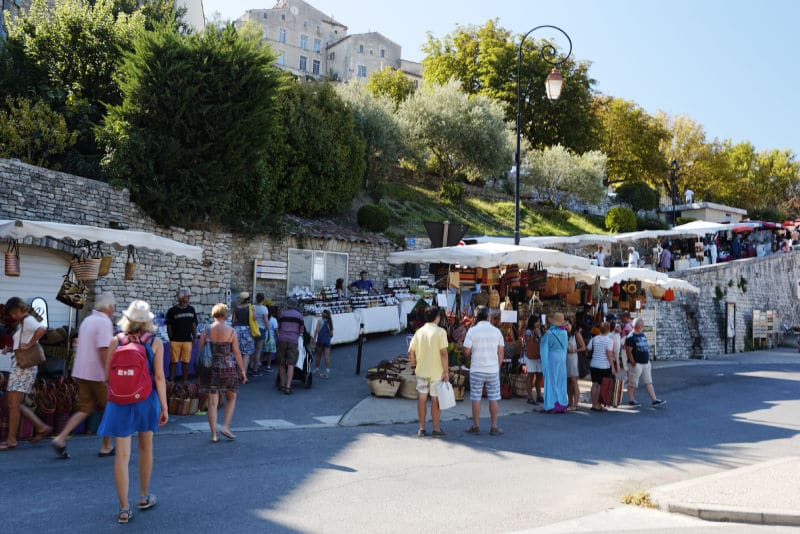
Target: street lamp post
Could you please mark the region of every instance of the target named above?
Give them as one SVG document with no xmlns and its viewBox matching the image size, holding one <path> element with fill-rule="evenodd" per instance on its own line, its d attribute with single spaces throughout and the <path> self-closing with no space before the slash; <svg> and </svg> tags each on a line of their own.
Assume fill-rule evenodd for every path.
<svg viewBox="0 0 800 534">
<path fill-rule="evenodd" d="M 516 142 L 515 165 L 515 222 L 514 243 L 519 246 L 520 240 L 520 185 L 521 115 L 521 93 L 520 86 L 522 54 L 523 45 L 527 37 L 536 30 L 547 28 L 555 29 L 566 37 L 569 44 L 569 49 L 561 61 L 554 61 L 557 51 L 555 47 L 549 43 L 542 45 L 539 51 L 539 55 L 542 60 L 553 66 L 553 67 L 545 82 L 547 97 L 552 101 L 557 100 L 560 95 L 564 80 L 558 68 L 562 64 L 570 57 L 572 49 L 572 43 L 570 37 L 561 28 L 550 25 L 542 25 L 529 30 L 521 39 L 519 44 L 516 86 L 517 99 L 516 114 Z"/>
<path fill-rule="evenodd" d="M 675 227 L 676 225 L 676 207 L 677 185 L 677 178 L 679 170 L 679 164 L 677 160 L 673 159 L 670 165 L 670 177 L 672 204 L 672 226 Z"/>
</svg>

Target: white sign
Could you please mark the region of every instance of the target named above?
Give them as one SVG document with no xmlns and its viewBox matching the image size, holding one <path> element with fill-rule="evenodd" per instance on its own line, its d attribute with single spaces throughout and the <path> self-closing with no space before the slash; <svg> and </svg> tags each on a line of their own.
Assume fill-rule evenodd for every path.
<svg viewBox="0 0 800 534">
<path fill-rule="evenodd" d="M 517 322 L 518 312 L 515 310 L 501 310 L 501 323 L 511 323 L 513 324 Z"/>
</svg>

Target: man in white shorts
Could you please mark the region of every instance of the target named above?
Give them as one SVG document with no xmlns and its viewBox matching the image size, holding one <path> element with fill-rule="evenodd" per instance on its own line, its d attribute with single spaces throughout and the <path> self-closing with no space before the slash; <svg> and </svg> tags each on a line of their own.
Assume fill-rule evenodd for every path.
<svg viewBox="0 0 800 534">
<path fill-rule="evenodd" d="M 480 401 L 485 386 L 489 403 L 491 423 L 490 435 L 496 436 L 504 433 L 497 427 L 498 403 L 501 397 L 499 374 L 504 355 L 504 339 L 501 331 L 489 322 L 489 309 L 485 306 L 480 305 L 475 308 L 476 324 L 468 330 L 463 345 L 464 357 L 471 357 L 470 372 L 470 398 L 472 405 L 473 425 L 465 431 L 472 434 L 479 434 Z"/>
<path fill-rule="evenodd" d="M 427 406 L 427 397 L 431 396 L 431 411 L 433 426 L 432 437 L 443 437 L 447 435 L 440 427 L 440 420 L 441 412 L 438 402 L 437 388 L 438 383 L 449 380 L 448 355 L 447 349 L 448 345 L 446 330 L 438 326 L 440 317 L 438 307 L 429 307 L 424 310 L 424 315 L 426 323 L 416 331 L 410 344 L 408 354 L 410 364 L 415 367 L 415 373 L 417 377 L 419 428 L 417 436 L 424 437 L 428 435 L 426 428 Z"/>
<path fill-rule="evenodd" d="M 628 362 L 627 376 L 628 380 L 628 405 L 632 407 L 639 407 L 640 405 L 635 399 L 634 392 L 641 379 L 654 407 L 663 406 L 667 401 L 657 399 L 652 382 L 651 364 L 649 358 L 649 347 L 646 337 L 643 332 L 644 322 L 642 318 L 637 318 L 633 323 L 633 332 L 626 338 L 625 343 Z"/>
</svg>

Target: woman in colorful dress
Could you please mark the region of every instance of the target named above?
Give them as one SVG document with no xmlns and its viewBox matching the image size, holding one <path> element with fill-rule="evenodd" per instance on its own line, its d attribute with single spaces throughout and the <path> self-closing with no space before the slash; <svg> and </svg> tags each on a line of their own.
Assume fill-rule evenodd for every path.
<svg viewBox="0 0 800 534">
<path fill-rule="evenodd" d="M 200 385 L 201 394 L 208 394 L 208 408 L 207 413 L 209 425 L 211 432 L 211 441 L 215 443 L 219 442 L 217 427 L 217 421 L 219 394 L 224 393 L 226 397 L 222 428 L 218 431 L 229 440 L 235 440 L 235 435 L 229 430 L 235 407 L 239 384 L 247 382 L 246 372 L 244 362 L 239 348 L 237 332 L 226 324 L 228 313 L 228 307 L 224 304 L 218 303 L 212 309 L 213 324 L 203 332 L 200 339 L 199 349 L 202 353 L 206 343 L 210 344 L 212 356 L 212 365 L 210 371 L 203 376 Z"/>
<path fill-rule="evenodd" d="M 163 342 L 152 334 L 158 329 L 153 322 L 154 315 L 147 302 L 135 299 L 123 313 L 118 325 L 123 332 L 112 339 L 109 348 L 110 357 L 106 364 L 106 375 L 108 376 L 117 346 L 134 343 L 144 346 L 154 384 L 151 394 L 143 401 L 127 404 L 118 404 L 109 399 L 97 434 L 115 438 L 115 455 L 114 476 L 119 502 L 118 523 L 128 523 L 133 517 L 129 501 L 129 463 L 131 452 L 132 435 L 137 433 L 140 495 L 138 505 L 139 510 L 149 509 L 156 504 L 156 497 L 148 491 L 153 463 L 153 436 L 158 427 L 165 425 L 169 420 L 166 393 L 166 383 L 163 365 Z M 110 388 L 112 381 L 110 377 L 109 382 Z"/>
<path fill-rule="evenodd" d="M 0 443 L 0 452 L 18 448 L 17 435 L 20 421 L 20 417 L 24 417 L 33 423 L 36 431 L 32 441 L 37 443 L 52 432 L 52 428 L 37 417 L 33 411 L 22 403 L 24 396 L 30 393 L 38 372 L 38 365 L 23 369 L 17 365 L 16 358 L 12 357 L 11 362 L 11 368 L 6 395 L 9 412 L 9 431 L 6 440 Z M 13 346 L 1 348 L 4 354 L 12 350 L 31 348 L 45 334 L 46 328 L 36 316 L 29 306 L 19 297 L 12 297 L 5 303 L 5 312 L 8 319 L 18 325 L 13 336 Z"/>
<path fill-rule="evenodd" d="M 249 292 L 241 292 L 239 296 L 239 304 L 232 310 L 232 325 L 236 333 L 238 340 L 238 347 L 246 368 L 248 368 L 250 360 L 255 348 L 255 345 L 250 326 L 250 317 L 251 301 Z"/>
</svg>

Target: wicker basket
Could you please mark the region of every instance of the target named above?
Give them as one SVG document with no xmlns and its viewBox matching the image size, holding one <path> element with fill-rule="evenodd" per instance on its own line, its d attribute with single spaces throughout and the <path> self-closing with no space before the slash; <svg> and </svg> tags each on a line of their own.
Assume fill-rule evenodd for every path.
<svg viewBox="0 0 800 534">
<path fill-rule="evenodd" d="M 662 287 L 653 285 L 655 286 L 650 286 L 650 291 L 652 296 L 656 299 L 661 299 L 665 296 L 666 289 Z"/>
<path fill-rule="evenodd" d="M 402 381 L 397 374 L 394 379 L 390 378 L 367 378 L 368 385 L 372 394 L 377 397 L 383 397 L 392 398 L 396 396 L 401 385 Z"/>
<path fill-rule="evenodd" d="M 76 277 L 80 281 L 90 281 L 98 279 L 99 274 L 101 259 L 97 258 L 76 258 L 71 261 L 71 267 Z"/>
<path fill-rule="evenodd" d="M 15 277 L 20 275 L 20 266 L 19 255 L 16 253 L 5 252 L 5 276 Z"/>
<path fill-rule="evenodd" d="M 465 398 L 467 389 L 465 384 L 461 386 L 455 386 L 453 387 L 454 395 L 456 401 L 463 401 Z"/>
<path fill-rule="evenodd" d="M 528 397 L 528 393 L 527 376 L 524 374 L 520 374 L 516 375 L 512 375 L 511 379 L 512 387 L 513 394 L 518 397 Z"/>
<path fill-rule="evenodd" d="M 401 374 L 400 376 L 401 384 L 399 388 L 399 394 L 402 398 L 411 399 L 418 399 L 419 394 L 416 388 L 417 381 L 416 380 L 416 376 L 412 374 Z"/>
<path fill-rule="evenodd" d="M 99 269 L 98 274 L 101 277 L 108 275 L 112 262 L 112 256 L 102 256 L 100 259 L 100 265 Z"/>
</svg>

